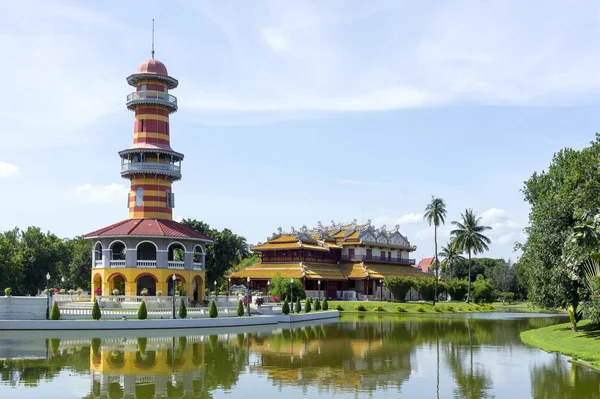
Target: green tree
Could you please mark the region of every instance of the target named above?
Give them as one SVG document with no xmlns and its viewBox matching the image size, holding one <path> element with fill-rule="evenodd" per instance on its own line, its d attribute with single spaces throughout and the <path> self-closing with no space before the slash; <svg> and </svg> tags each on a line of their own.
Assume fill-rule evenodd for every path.
<svg viewBox="0 0 600 399">
<path fill-rule="evenodd" d="M 321 306 L 324 312 L 325 311 L 329 309 L 329 307 L 328 302 L 326 297 L 325 297 L 322 302 L 322 306 Z"/>
<path fill-rule="evenodd" d="M 206 249 L 205 259 L 206 265 L 206 281 L 213 281 L 223 278 L 225 272 L 240 264 L 242 260 L 250 256 L 249 247 L 245 238 L 234 233 L 228 229 L 219 230 L 211 228 L 207 223 L 193 219 L 183 219 L 182 224 L 192 228 L 208 236 L 213 240 L 213 244 Z"/>
<path fill-rule="evenodd" d="M 306 297 L 306 293 L 302 286 L 302 282 L 298 279 L 294 279 L 294 280 L 281 278 L 280 273 L 277 271 L 270 281 L 270 296 L 278 296 L 282 298 L 287 298 L 290 300 L 299 298 L 304 300 Z"/>
<path fill-rule="evenodd" d="M 525 200 L 530 205 L 529 224 L 525 229 L 527 239 L 525 243 L 516 247 L 524 252 L 519 261 L 526 270 L 528 287 L 527 294 L 529 300 L 538 306 L 546 308 L 562 308 L 569 309 L 576 315 L 580 314 L 578 310 L 580 304 L 589 294 L 589 290 L 582 284 L 580 279 L 573 278 L 571 266 L 578 266 L 572 261 L 574 256 L 572 250 L 583 251 L 593 239 L 586 227 L 576 228 L 582 221 L 589 222 L 585 212 L 600 208 L 600 171 L 598 167 L 600 160 L 600 137 L 598 133 L 590 146 L 578 151 L 566 148 L 556 153 L 546 171 L 536 172 L 524 183 L 523 191 Z M 579 236 L 579 242 L 569 243 L 569 239 Z"/>
<path fill-rule="evenodd" d="M 486 277 L 488 277 L 493 287 L 497 290 L 501 292 L 515 292 L 517 288 L 517 281 L 516 270 L 510 259 L 507 263 L 503 260 L 493 267 L 493 268 L 486 270 Z"/>
<path fill-rule="evenodd" d="M 429 226 L 434 225 L 435 264 L 434 266 L 435 272 L 435 293 L 433 299 L 433 305 L 435 305 L 438 295 L 439 266 L 437 238 L 437 230 L 440 224 L 445 224 L 446 210 L 446 206 L 442 198 L 432 196 L 431 202 L 426 207 L 424 215 L 424 219 L 428 222 Z"/>
<path fill-rule="evenodd" d="M 300 313 L 301 311 L 301 303 L 300 298 L 297 298 L 296 300 L 295 307 L 295 311 L 296 313 Z"/>
<path fill-rule="evenodd" d="M 434 300 L 436 293 L 437 286 L 435 278 L 430 277 L 426 276 L 427 277 L 418 277 L 414 278 L 414 287 L 424 301 Z"/>
<path fill-rule="evenodd" d="M 20 244 L 20 238 L 21 236 L 19 228 L 15 228 L 0 234 L 0 288 L 4 288 L 11 287 L 13 296 L 19 294 L 23 284 L 24 274 L 22 260 L 18 255 Z"/>
<path fill-rule="evenodd" d="M 44 234 L 39 227 L 29 227 L 21 233 L 21 239 L 17 256 L 22 264 L 24 277 L 22 286 L 19 292 L 26 293 L 33 295 L 37 294 L 39 288 L 46 286 L 46 274 L 50 273 L 51 277 L 50 284 L 55 285 L 58 280 L 57 266 L 61 260 L 60 256 L 62 252 L 64 243 L 56 236 L 50 233 Z"/>
<path fill-rule="evenodd" d="M 214 318 L 218 317 L 218 311 L 214 299 L 212 299 L 210 304 L 209 311 L 209 316 L 210 318 Z"/>
<path fill-rule="evenodd" d="M 185 304 L 185 302 L 183 299 L 180 301 L 180 305 L 178 310 L 178 314 L 179 318 L 184 319 L 187 317 L 187 308 Z"/>
<path fill-rule="evenodd" d="M 61 316 L 59 307 L 57 302 L 55 301 L 54 301 L 51 309 L 50 316 L 50 320 L 59 320 Z"/>
<path fill-rule="evenodd" d="M 397 276 L 393 277 L 389 277 L 384 279 L 383 284 L 392 294 L 397 301 L 404 302 L 407 294 L 415 285 L 415 281 L 414 278 L 405 276 Z"/>
<path fill-rule="evenodd" d="M 467 303 L 471 300 L 471 254 L 482 253 L 490 248 L 488 246 L 492 241 L 482 233 L 488 230 L 492 227 L 480 225 L 482 219 L 475 214 L 472 209 L 466 209 L 464 214 L 461 214 L 462 222 L 452 221 L 452 223 L 456 228 L 450 232 L 453 237 L 452 243 L 458 251 L 468 253 L 468 268 L 469 272 L 468 277 L 468 283 Z"/>
<path fill-rule="evenodd" d="M 320 311 L 321 309 L 321 304 L 319 300 L 317 298 L 315 301 L 315 311 Z"/>
<path fill-rule="evenodd" d="M 447 273 L 449 272 L 452 273 L 458 265 L 465 261 L 465 259 L 450 241 L 445 245 L 447 246 L 442 246 L 440 253 L 441 259 L 442 270 Z"/>
<path fill-rule="evenodd" d="M 289 304 L 287 299 L 285 299 L 283 304 L 282 307 L 282 312 L 284 315 L 288 315 L 290 313 L 290 309 Z"/>
<path fill-rule="evenodd" d="M 304 306 L 305 313 L 307 313 L 311 312 L 312 308 L 312 307 L 311 303 L 310 298 L 307 298 L 305 302 L 305 308 Z"/>
<path fill-rule="evenodd" d="M 98 303 L 95 299 L 92 309 L 92 318 L 95 320 L 99 320 L 101 317 L 101 311 Z"/>
<path fill-rule="evenodd" d="M 82 236 L 79 236 L 64 242 L 67 256 L 64 261 L 67 266 L 67 269 L 65 273 L 60 273 L 64 276 L 69 287 L 73 288 L 80 287 L 90 288 L 92 256 L 92 242 L 83 238 Z"/>
<path fill-rule="evenodd" d="M 496 297 L 494 288 L 490 282 L 481 275 L 478 275 L 476 280 L 473 284 L 473 301 L 477 303 L 489 303 L 493 302 Z"/>
<path fill-rule="evenodd" d="M 145 301 L 146 300 L 142 300 L 137 312 L 137 316 L 139 320 L 145 320 L 147 317 L 147 307 Z"/>
<path fill-rule="evenodd" d="M 244 308 L 241 300 L 238 300 L 237 311 L 237 315 L 238 317 L 242 317 L 244 314 Z"/>
<path fill-rule="evenodd" d="M 446 288 L 448 293 L 453 301 L 462 301 L 467 293 L 468 289 L 468 283 L 466 280 L 453 278 L 446 283 Z"/>
</svg>

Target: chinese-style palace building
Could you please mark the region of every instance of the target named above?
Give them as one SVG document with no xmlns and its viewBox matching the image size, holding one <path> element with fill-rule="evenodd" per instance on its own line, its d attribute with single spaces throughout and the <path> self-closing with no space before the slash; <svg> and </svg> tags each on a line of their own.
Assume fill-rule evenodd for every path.
<svg viewBox="0 0 600 399">
<path fill-rule="evenodd" d="M 310 296 L 318 292 L 330 298 L 339 298 L 352 299 L 380 295 L 382 279 L 393 276 L 422 275 L 422 272 L 414 267 L 415 260 L 410 258 L 410 253 L 416 251 L 416 246 L 411 246 L 407 238 L 399 232 L 399 225 L 392 231 L 387 231 L 385 226 L 377 229 L 369 222 L 364 225 L 357 225 L 356 220 L 346 225 L 336 224 L 326 227 L 319 223 L 317 229 L 302 228 L 299 232 L 292 228 L 292 232 L 284 233 L 280 228 L 265 244 L 260 243 L 250 249 L 260 254 L 261 262 L 229 275 L 232 279 L 251 279 L 252 289 L 266 289 L 268 281 L 277 273 L 283 278 L 292 278 L 301 280 L 305 289 Z"/>
<path fill-rule="evenodd" d="M 143 62 L 135 73 L 127 77 L 127 83 L 136 89 L 127 96 L 126 107 L 134 113 L 134 127 L 133 142 L 130 147 L 119 152 L 121 159 L 121 177 L 130 180 L 130 190 L 127 201 L 129 210 L 129 218 L 87 234 L 85 238 L 93 242 L 92 283 L 93 291 L 100 289 L 105 296 L 117 291 L 122 295 L 133 296 L 142 294 L 155 295 L 159 290 L 165 295 L 172 294 L 174 284 L 173 275 L 178 288 L 182 287 L 182 293 L 196 300 L 202 300 L 205 286 L 205 246 L 212 243 L 210 238 L 184 225 L 172 220 L 175 199 L 171 184 L 182 178 L 181 165 L 184 155 L 173 150 L 170 145 L 169 115 L 178 110 L 177 98 L 168 92 L 178 86 L 178 81 L 169 75 L 164 64 L 154 58 L 154 51 L 151 59 Z"/>
</svg>

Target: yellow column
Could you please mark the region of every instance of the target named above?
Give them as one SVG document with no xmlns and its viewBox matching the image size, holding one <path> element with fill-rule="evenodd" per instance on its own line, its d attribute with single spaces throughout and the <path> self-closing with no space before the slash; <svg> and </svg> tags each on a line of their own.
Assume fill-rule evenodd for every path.
<svg viewBox="0 0 600 399">
<path fill-rule="evenodd" d="M 168 290 L 168 283 L 159 281 L 159 282 L 156 283 L 156 291 L 162 291 L 162 295 L 164 296 L 168 296 L 169 295 Z"/>
<path fill-rule="evenodd" d="M 106 281 L 102 281 L 102 295 L 105 296 L 109 296 L 111 295 L 110 282 Z"/>
<path fill-rule="evenodd" d="M 129 281 L 125 282 L 125 295 L 128 296 L 136 296 L 137 292 L 137 283 L 134 281 Z"/>
</svg>

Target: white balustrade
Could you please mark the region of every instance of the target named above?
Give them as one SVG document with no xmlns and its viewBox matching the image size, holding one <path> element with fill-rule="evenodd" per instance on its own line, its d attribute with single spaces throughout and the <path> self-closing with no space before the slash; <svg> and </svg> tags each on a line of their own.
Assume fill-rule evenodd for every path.
<svg viewBox="0 0 600 399">
<path fill-rule="evenodd" d="M 96 267 L 102 267 L 102 260 L 95 260 L 94 265 Z"/>
<path fill-rule="evenodd" d="M 147 162 L 133 162 L 122 164 L 121 172 L 134 171 L 159 172 L 172 172 L 180 175 L 181 169 L 180 167 L 181 166 L 169 163 Z"/>
<path fill-rule="evenodd" d="M 169 261 L 168 264 L 168 268 L 171 269 L 178 269 L 183 270 L 185 266 L 183 265 L 186 264 L 182 261 Z"/>
<path fill-rule="evenodd" d="M 113 268 L 125 267 L 126 261 L 124 260 L 110 260 L 110 267 Z"/>
<path fill-rule="evenodd" d="M 157 266 L 157 261 L 155 260 L 137 260 L 137 267 L 154 268 L 158 267 Z"/>
<path fill-rule="evenodd" d="M 193 270 L 203 270 L 203 265 L 202 263 L 198 263 L 194 262 L 193 265 Z"/>
</svg>

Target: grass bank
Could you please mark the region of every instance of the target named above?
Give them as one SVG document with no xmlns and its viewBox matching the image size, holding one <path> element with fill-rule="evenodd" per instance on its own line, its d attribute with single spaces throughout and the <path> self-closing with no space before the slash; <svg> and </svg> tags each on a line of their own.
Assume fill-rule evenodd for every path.
<svg viewBox="0 0 600 399">
<path fill-rule="evenodd" d="M 435 310 L 430 302 L 409 302 L 403 303 L 370 301 L 372 302 L 344 301 L 330 301 L 329 305 L 333 310 L 338 305 L 342 306 L 344 313 L 393 313 L 424 314 L 428 313 L 432 314 L 447 313 L 469 313 L 492 312 L 512 312 L 535 313 L 547 312 L 550 313 L 565 313 L 560 311 L 550 312 L 535 307 L 530 304 L 522 302 L 517 302 L 510 304 L 498 302 L 488 305 L 477 305 L 472 303 L 468 304 L 463 302 L 439 302 L 437 305 L 439 310 Z M 375 311 L 376 305 L 383 305 L 384 311 Z M 366 311 L 360 311 L 355 308 L 359 305 L 363 305 Z M 401 312 L 397 310 L 398 306 L 403 306 L 405 311 Z M 419 306 L 422 307 L 422 311 L 417 310 Z"/>
<path fill-rule="evenodd" d="M 576 360 L 600 371 L 600 325 L 592 325 L 589 320 L 584 320 L 578 324 L 578 333 L 571 332 L 569 323 L 561 324 L 522 332 L 520 336 L 523 341 L 528 344 L 542 349 L 548 352 L 557 352 L 567 356 L 571 356 Z"/>
</svg>

